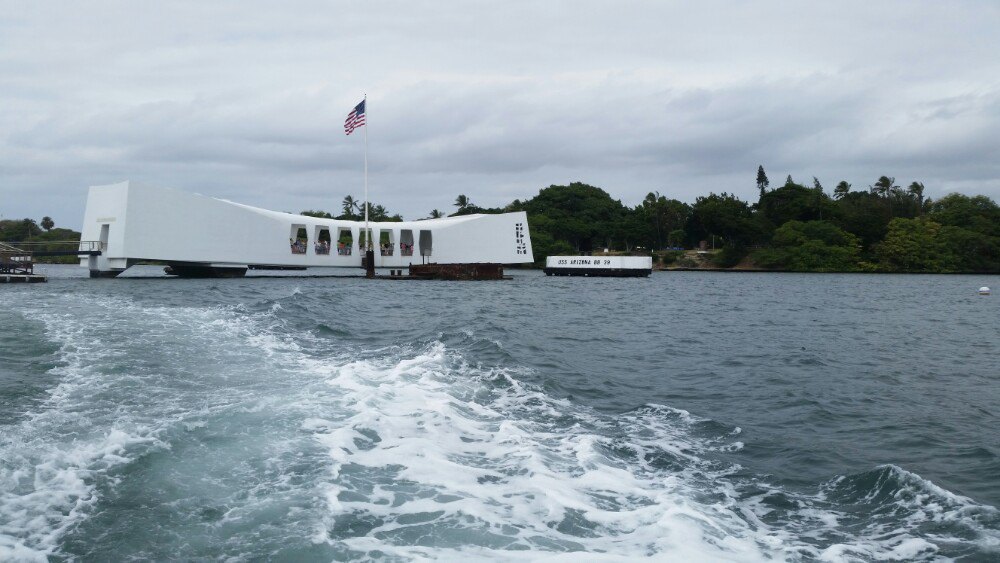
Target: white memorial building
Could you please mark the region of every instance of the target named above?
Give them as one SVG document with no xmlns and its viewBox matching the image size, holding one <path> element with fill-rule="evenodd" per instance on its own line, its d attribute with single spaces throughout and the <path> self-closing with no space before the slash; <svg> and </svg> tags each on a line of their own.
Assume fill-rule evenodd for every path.
<svg viewBox="0 0 1000 563">
<path fill-rule="evenodd" d="M 225 200 L 127 181 L 116 184 L 89 188 L 81 241 L 98 241 L 102 254 L 81 259 L 81 266 L 89 268 L 92 277 L 114 276 L 140 261 L 162 261 L 182 275 L 242 275 L 248 267 L 300 268 L 317 267 L 361 268 L 366 240 L 371 240 L 376 268 L 405 268 L 412 264 L 520 264 L 534 262 L 525 212 L 466 216 L 399 222 L 370 222 L 367 234 L 364 222 L 317 218 L 267 210 Z"/>
</svg>

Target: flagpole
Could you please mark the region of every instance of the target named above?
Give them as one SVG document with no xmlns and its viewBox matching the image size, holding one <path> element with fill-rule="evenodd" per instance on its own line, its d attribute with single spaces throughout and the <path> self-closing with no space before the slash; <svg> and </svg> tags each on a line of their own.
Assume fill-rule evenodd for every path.
<svg viewBox="0 0 1000 563">
<path fill-rule="evenodd" d="M 371 238 L 371 232 L 369 228 L 369 214 L 368 185 L 367 177 L 368 171 L 368 162 L 367 158 L 368 146 L 368 120 L 367 97 L 365 93 L 364 99 L 365 125 L 364 135 L 365 141 L 364 170 L 364 188 L 365 210 L 365 235 L 367 250 L 372 249 Z"/>
</svg>

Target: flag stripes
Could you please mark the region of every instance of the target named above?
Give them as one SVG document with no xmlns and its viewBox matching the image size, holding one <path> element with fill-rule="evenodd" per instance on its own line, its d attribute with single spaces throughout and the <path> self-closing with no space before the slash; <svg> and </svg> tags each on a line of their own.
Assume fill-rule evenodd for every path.
<svg viewBox="0 0 1000 563">
<path fill-rule="evenodd" d="M 350 135 L 357 128 L 365 125 L 366 121 L 365 107 L 366 101 L 362 100 L 348 115 L 344 126 L 346 135 Z"/>
</svg>

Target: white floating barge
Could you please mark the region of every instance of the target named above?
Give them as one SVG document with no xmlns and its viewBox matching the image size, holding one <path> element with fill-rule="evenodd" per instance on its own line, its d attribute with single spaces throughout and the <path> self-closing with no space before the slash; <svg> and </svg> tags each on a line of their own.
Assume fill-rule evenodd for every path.
<svg viewBox="0 0 1000 563">
<path fill-rule="evenodd" d="M 319 218 L 265 210 L 225 200 L 130 182 L 89 188 L 81 241 L 99 241 L 100 255 L 81 258 L 81 266 L 88 268 L 92 277 L 113 277 L 142 260 L 164 262 L 176 275 L 196 277 L 242 276 L 249 267 L 301 269 L 312 267 L 362 268 L 362 238 L 372 241 L 376 268 L 405 268 L 412 264 L 521 264 L 534 262 L 525 212 L 490 215 L 475 215 L 402 222 L 370 222 L 367 235 L 364 222 Z"/>
<path fill-rule="evenodd" d="M 648 256 L 550 256 L 546 258 L 545 275 L 554 276 L 621 277 L 645 277 L 650 275 L 652 271 L 652 257 Z"/>
</svg>

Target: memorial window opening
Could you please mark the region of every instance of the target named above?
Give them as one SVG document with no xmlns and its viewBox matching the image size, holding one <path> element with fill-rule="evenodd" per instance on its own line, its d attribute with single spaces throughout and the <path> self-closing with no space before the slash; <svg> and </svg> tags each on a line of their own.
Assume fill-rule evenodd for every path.
<svg viewBox="0 0 1000 563">
<path fill-rule="evenodd" d="M 341 256 L 349 256 L 352 254 L 353 242 L 353 234 L 350 228 L 341 228 L 338 233 L 337 246 L 337 253 Z"/>
<path fill-rule="evenodd" d="M 393 232 L 390 230 L 380 230 L 379 247 L 381 256 L 393 256 L 394 252 Z"/>
<path fill-rule="evenodd" d="M 331 250 L 331 237 L 329 229 L 325 227 L 317 227 L 317 232 L 315 240 L 314 251 L 316 255 L 329 255 Z"/>
<path fill-rule="evenodd" d="M 413 256 L 414 243 L 413 230 L 405 229 L 400 232 L 400 256 Z"/>
<path fill-rule="evenodd" d="M 306 254 L 308 239 L 307 231 L 305 225 L 292 225 L 291 228 L 289 241 L 292 254 Z"/>
</svg>

